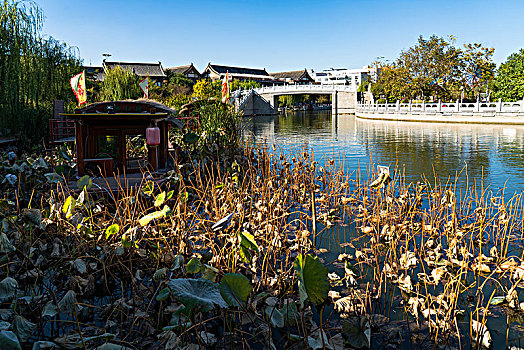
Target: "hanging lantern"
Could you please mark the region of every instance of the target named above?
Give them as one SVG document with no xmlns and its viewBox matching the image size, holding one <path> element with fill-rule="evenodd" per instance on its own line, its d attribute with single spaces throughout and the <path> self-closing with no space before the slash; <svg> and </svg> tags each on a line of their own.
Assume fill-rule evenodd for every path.
<svg viewBox="0 0 524 350">
<path fill-rule="evenodd" d="M 146 142 L 148 146 L 158 146 L 160 143 L 160 129 L 156 126 L 152 127 L 146 128 Z"/>
</svg>

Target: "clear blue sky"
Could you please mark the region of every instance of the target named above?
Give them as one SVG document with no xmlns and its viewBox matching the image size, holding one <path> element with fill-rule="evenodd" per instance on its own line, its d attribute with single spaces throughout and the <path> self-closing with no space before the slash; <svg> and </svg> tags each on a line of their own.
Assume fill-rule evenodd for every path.
<svg viewBox="0 0 524 350">
<path fill-rule="evenodd" d="M 164 0 L 160 1 L 134 0 L 36 0 L 46 16 L 43 32 L 78 48 L 85 64 L 101 65 L 102 53 L 112 53 L 110 60 L 152 62 L 161 61 L 164 67 L 194 63 L 199 70 L 204 69 L 208 62 L 266 69 L 271 72 L 308 68 L 321 69 L 332 67 L 358 68 L 370 63 L 380 56 L 394 60 L 400 51 L 414 45 L 419 35 L 457 36 L 457 43 L 478 42 L 496 49 L 494 59 L 498 65 L 512 53 L 524 47 L 524 0 L 464 0 L 446 1 L 414 0 L 396 1 L 392 0 L 300 1 L 233 1 L 229 0 L 201 1 Z"/>
</svg>

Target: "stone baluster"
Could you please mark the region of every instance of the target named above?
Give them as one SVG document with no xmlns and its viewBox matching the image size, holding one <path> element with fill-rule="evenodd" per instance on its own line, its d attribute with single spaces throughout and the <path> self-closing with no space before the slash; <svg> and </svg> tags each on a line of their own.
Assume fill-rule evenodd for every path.
<svg viewBox="0 0 524 350">
<path fill-rule="evenodd" d="M 412 100 L 409 100 L 408 105 L 408 109 L 410 113 L 412 110 Z"/>
<path fill-rule="evenodd" d="M 398 113 L 400 110 L 400 102 L 398 99 L 396 102 L 396 112 Z"/>
<path fill-rule="evenodd" d="M 425 106 L 425 100 L 423 100 L 422 103 L 422 110 L 424 113 L 426 109 Z"/>
<path fill-rule="evenodd" d="M 477 112 L 480 112 L 480 103 L 479 99 L 477 99 L 475 109 Z"/>
<path fill-rule="evenodd" d="M 458 98 L 456 101 L 456 111 L 457 113 L 460 112 L 460 102 Z"/>
<path fill-rule="evenodd" d="M 440 98 L 438 101 L 438 112 L 442 112 L 442 103 Z"/>
<path fill-rule="evenodd" d="M 500 97 L 497 103 L 497 107 L 496 108 L 497 112 L 502 112 L 502 101 Z"/>
</svg>

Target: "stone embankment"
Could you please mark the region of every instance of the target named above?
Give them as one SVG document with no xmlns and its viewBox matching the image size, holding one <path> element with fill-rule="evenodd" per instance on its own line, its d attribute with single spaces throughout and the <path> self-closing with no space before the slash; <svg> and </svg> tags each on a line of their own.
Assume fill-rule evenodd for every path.
<svg viewBox="0 0 524 350">
<path fill-rule="evenodd" d="M 358 104 L 356 110 L 356 117 L 362 119 L 403 121 L 410 122 L 455 123 L 493 124 L 520 125 L 524 125 L 524 101 L 510 102 L 502 102 L 502 101 L 486 103 L 477 102 L 475 103 L 468 103 L 452 102 L 446 103 L 441 101 L 434 103 L 415 103 L 411 102 L 407 103 L 369 104 Z"/>
</svg>

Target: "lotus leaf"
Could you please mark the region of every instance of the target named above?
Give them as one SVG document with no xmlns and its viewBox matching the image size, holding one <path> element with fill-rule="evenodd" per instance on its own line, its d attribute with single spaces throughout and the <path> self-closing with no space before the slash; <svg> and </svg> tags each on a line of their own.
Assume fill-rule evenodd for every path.
<svg viewBox="0 0 524 350">
<path fill-rule="evenodd" d="M 82 176 L 77 182 L 77 187 L 79 190 L 90 189 L 92 186 L 92 179 L 87 175 Z"/>
<path fill-rule="evenodd" d="M 223 308 L 227 307 L 228 305 L 220 294 L 219 285 L 206 279 L 174 279 L 167 283 L 169 287 L 174 296 L 175 296 L 190 310 L 198 309 L 203 312 L 207 312 L 211 310 L 216 306 Z"/>
<path fill-rule="evenodd" d="M 166 193 L 167 192 L 163 191 L 155 197 L 154 207 L 158 207 L 161 206 L 164 202 L 166 197 Z"/>
<path fill-rule="evenodd" d="M 0 284 L 0 299 L 2 299 L 11 298 L 15 296 L 16 289 L 18 288 L 18 283 L 15 279 L 10 277 L 7 277 L 1 281 Z"/>
<path fill-rule="evenodd" d="M 2 330 L 1 332 L 0 330 L 0 349 L 5 350 L 21 350 L 21 347 L 18 339 L 15 333 L 11 331 Z"/>
<path fill-rule="evenodd" d="M 314 304 L 319 305 L 326 299 L 330 288 L 327 276 L 328 276 L 328 269 L 322 264 L 318 258 L 309 254 L 304 255 L 300 253 L 295 260 L 294 265 L 295 270 L 297 273 L 300 298 L 300 303 L 302 307 L 305 301 L 308 297 Z"/>
<path fill-rule="evenodd" d="M 18 336 L 19 340 L 24 343 L 25 342 L 29 339 L 36 329 L 36 324 L 32 323 L 23 317 L 21 316 L 15 316 L 12 323 L 14 333 Z"/>
<path fill-rule="evenodd" d="M 12 244 L 4 232 L 0 233 L 0 253 L 9 253 L 15 251 L 16 249 Z"/>
<path fill-rule="evenodd" d="M 139 219 L 139 224 L 142 226 L 149 224 L 152 220 L 161 218 L 166 216 L 167 214 L 170 210 L 170 209 L 167 205 L 160 211 L 156 211 L 146 215 Z"/>
<path fill-rule="evenodd" d="M 369 319 L 367 316 L 357 316 L 343 321 L 342 326 L 343 331 L 345 334 L 348 341 L 349 345 L 355 348 L 371 348 L 371 331 Z"/>
<path fill-rule="evenodd" d="M 199 272 L 201 270 L 202 266 L 201 262 L 200 261 L 198 258 L 193 258 L 187 263 L 186 268 L 186 273 L 194 274 Z"/>
<path fill-rule="evenodd" d="M 234 273 L 226 273 L 222 279 L 220 285 L 220 293 L 225 301 L 231 306 L 241 306 L 240 302 L 244 303 L 247 302 L 248 297 L 252 290 L 252 286 L 248 278 L 243 275 Z"/>
<path fill-rule="evenodd" d="M 58 304 L 58 306 L 60 310 L 60 312 L 68 313 L 69 314 L 73 314 L 75 310 L 75 305 L 77 301 L 76 298 L 76 294 L 73 290 L 69 290 Z"/>
<path fill-rule="evenodd" d="M 194 133 L 186 133 L 183 137 L 183 141 L 186 143 L 193 144 L 198 141 L 199 137 L 200 136 Z"/>
<path fill-rule="evenodd" d="M 114 235 L 119 232 L 120 228 L 118 224 L 113 224 L 106 228 L 105 233 L 105 238 L 106 240 L 110 237 Z"/>
</svg>

